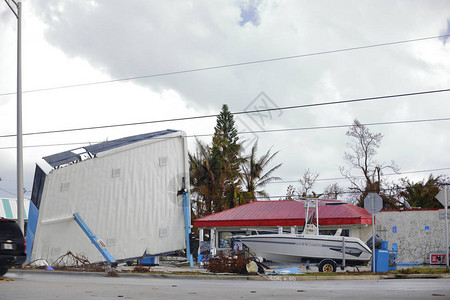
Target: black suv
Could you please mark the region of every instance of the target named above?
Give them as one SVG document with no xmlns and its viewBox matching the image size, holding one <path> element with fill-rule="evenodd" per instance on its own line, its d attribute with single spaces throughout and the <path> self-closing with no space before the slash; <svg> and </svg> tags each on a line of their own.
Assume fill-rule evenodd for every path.
<svg viewBox="0 0 450 300">
<path fill-rule="evenodd" d="M 17 223 L 11 220 L 4 219 L 0 218 L 0 276 L 3 276 L 8 270 L 12 266 L 20 266 L 24 263 L 26 259 L 25 248 L 26 244 L 25 243 L 24 237 Z"/>
</svg>

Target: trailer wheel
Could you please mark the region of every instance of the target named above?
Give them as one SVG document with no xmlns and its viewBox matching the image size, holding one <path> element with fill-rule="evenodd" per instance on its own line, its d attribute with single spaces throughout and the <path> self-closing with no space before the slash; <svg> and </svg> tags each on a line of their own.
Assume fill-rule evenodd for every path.
<svg viewBox="0 0 450 300">
<path fill-rule="evenodd" d="M 319 264 L 319 272 L 329 273 L 336 272 L 337 266 L 336 262 L 330 259 L 323 259 Z"/>
</svg>

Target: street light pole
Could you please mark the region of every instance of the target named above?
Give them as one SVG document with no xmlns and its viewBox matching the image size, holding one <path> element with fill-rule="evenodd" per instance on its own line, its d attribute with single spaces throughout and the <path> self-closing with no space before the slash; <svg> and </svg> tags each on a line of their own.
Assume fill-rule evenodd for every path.
<svg viewBox="0 0 450 300">
<path fill-rule="evenodd" d="M 12 0 L 10 1 L 16 6 L 16 11 L 11 5 L 9 1 L 5 0 L 5 1 L 17 19 L 18 24 L 17 31 L 17 78 L 17 221 L 19 226 L 24 234 L 24 201 L 23 178 L 23 149 L 22 126 L 22 79 L 21 46 L 21 2 Z"/>
</svg>

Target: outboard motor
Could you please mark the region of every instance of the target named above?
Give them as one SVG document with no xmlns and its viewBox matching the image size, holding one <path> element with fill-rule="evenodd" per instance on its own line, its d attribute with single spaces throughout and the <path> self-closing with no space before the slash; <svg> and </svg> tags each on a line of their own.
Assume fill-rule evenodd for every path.
<svg viewBox="0 0 450 300">
<path fill-rule="evenodd" d="M 382 239 L 377 235 L 375 235 L 375 248 L 377 249 L 381 249 L 382 247 Z M 366 244 L 371 250 L 373 245 L 372 237 L 373 239 L 372 235 L 366 242 Z"/>
</svg>

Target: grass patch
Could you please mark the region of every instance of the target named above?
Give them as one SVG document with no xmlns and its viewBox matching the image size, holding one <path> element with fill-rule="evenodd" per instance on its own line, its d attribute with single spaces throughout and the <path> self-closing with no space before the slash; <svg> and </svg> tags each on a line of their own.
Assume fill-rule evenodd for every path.
<svg viewBox="0 0 450 300">
<path fill-rule="evenodd" d="M 290 276 L 318 276 L 323 277 L 340 275 L 338 276 L 352 276 L 371 275 L 378 274 L 376 275 L 397 274 L 443 274 L 450 273 L 450 270 L 445 267 L 412 267 L 410 268 L 404 268 L 393 271 L 386 272 L 380 273 L 374 273 L 370 271 L 353 271 L 341 272 L 329 273 L 315 272 L 311 272 L 300 274 L 287 274 Z"/>
<path fill-rule="evenodd" d="M 389 273 L 394 274 L 441 274 L 450 273 L 450 269 L 449 269 L 445 267 L 438 267 L 434 268 L 428 267 L 410 267 L 412 268 L 398 269 L 399 270 L 389 272 Z"/>
</svg>

